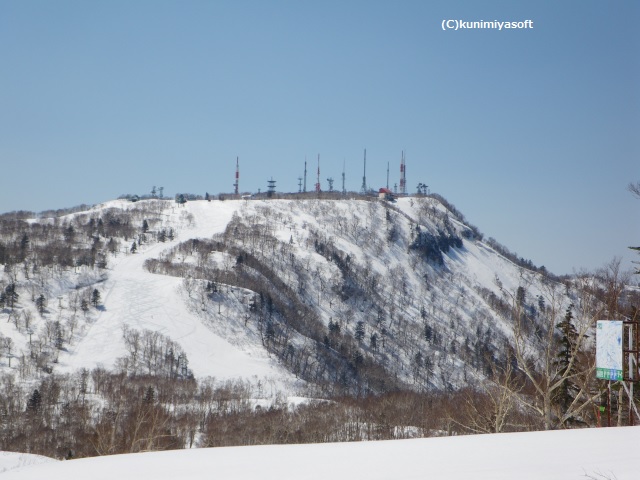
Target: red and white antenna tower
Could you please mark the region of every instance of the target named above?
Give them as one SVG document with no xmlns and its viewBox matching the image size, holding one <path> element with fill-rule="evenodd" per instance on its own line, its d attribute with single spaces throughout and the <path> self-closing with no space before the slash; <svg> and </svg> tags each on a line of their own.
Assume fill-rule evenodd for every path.
<svg viewBox="0 0 640 480">
<path fill-rule="evenodd" d="M 234 191 L 235 195 L 238 195 L 239 193 L 239 157 L 237 157 L 236 164 L 235 180 L 234 187 Z"/>
<path fill-rule="evenodd" d="M 402 195 L 406 195 L 406 171 L 405 158 L 404 151 L 402 151 L 400 169 L 400 194 Z"/>
<path fill-rule="evenodd" d="M 317 182 L 315 186 L 315 190 L 316 192 L 320 192 L 321 191 L 320 178 L 320 156 L 318 153 L 318 158 L 317 177 Z"/>
</svg>

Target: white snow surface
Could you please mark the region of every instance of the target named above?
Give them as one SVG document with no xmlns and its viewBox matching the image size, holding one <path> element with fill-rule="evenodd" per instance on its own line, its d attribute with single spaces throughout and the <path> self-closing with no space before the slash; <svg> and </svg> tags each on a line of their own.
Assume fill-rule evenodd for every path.
<svg viewBox="0 0 640 480">
<path fill-rule="evenodd" d="M 12 470 L 20 469 L 45 463 L 56 462 L 55 460 L 45 456 L 14 452 L 0 452 L 0 474 L 2 474 Z"/>
<path fill-rule="evenodd" d="M 622 427 L 526 433 L 517 433 L 353 443 L 243 447 L 184 450 L 99 457 L 15 468 L 2 476 L 3 480 L 63 480 L 89 478 L 93 480 L 184 479 L 192 480 L 227 479 L 241 480 L 256 479 L 267 480 L 356 479 L 379 480 L 388 479 L 507 480 L 576 480 L 585 478 L 627 480 L 637 479 L 640 471 L 640 458 L 632 448 L 640 442 L 640 427 Z"/>
<path fill-rule="evenodd" d="M 121 254 L 111 259 L 108 278 L 101 288 L 103 309 L 89 329 L 78 343 L 69 347 L 69 355 L 61 355 L 57 371 L 72 373 L 79 368 L 92 368 L 97 366 L 112 367 L 116 359 L 126 355 L 122 334 L 124 326 L 139 330 L 146 329 L 159 332 L 180 344 L 188 354 L 189 367 L 197 377 L 211 376 L 219 379 L 244 378 L 259 381 L 268 380 L 279 388 L 294 381 L 289 373 L 268 355 L 258 342 L 237 342 L 233 344 L 204 325 L 200 317 L 189 310 L 180 278 L 149 273 L 143 266 L 146 259 L 157 257 L 164 251 L 184 240 L 194 238 L 210 238 L 213 234 L 222 232 L 241 202 L 189 202 L 188 208 L 171 208 L 166 221 L 168 225 L 177 226 L 178 237 L 172 242 L 142 245 L 135 254 Z M 133 204 L 121 201 L 106 202 L 101 208 L 128 208 Z M 242 348 L 237 343 L 244 343 Z"/>
</svg>

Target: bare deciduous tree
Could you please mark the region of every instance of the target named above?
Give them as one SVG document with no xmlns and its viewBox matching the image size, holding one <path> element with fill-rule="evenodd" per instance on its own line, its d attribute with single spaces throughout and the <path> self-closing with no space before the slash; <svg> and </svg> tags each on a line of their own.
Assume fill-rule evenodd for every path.
<svg viewBox="0 0 640 480">
<path fill-rule="evenodd" d="M 562 321 L 568 303 L 563 286 L 557 283 L 545 282 L 543 298 L 546 306 L 536 319 L 515 296 L 510 294 L 513 313 L 513 338 L 514 354 L 519 368 L 526 377 L 531 394 L 520 396 L 520 400 L 540 417 L 543 428 L 547 430 L 563 425 L 569 420 L 579 417 L 593 402 L 599 395 L 590 391 L 591 383 L 583 379 L 592 378 L 595 368 L 595 356 L 586 354 L 594 324 L 602 311 L 602 304 L 587 290 L 577 289 L 581 292 L 581 298 L 576 299 L 576 314 L 573 320 L 575 334 L 568 357 L 568 365 L 561 365 L 558 361 L 559 350 L 558 335 L 558 324 Z M 571 382 L 578 389 L 567 409 L 560 412 L 554 400 L 567 382 Z"/>
<path fill-rule="evenodd" d="M 473 433 L 498 433 L 506 431 L 521 430 L 524 426 L 516 420 L 520 393 L 522 389 L 522 382 L 518 382 L 515 377 L 511 361 L 507 361 L 505 369 L 500 369 L 497 365 L 493 364 L 491 378 L 487 381 L 475 388 L 467 388 L 461 391 L 462 402 L 456 404 L 456 415 L 452 417 L 452 421 L 467 431 Z"/>
</svg>

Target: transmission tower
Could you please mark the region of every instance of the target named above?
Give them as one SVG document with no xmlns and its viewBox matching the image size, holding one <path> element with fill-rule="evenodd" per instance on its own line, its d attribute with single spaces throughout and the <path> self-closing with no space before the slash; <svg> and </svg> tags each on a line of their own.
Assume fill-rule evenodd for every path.
<svg viewBox="0 0 640 480">
<path fill-rule="evenodd" d="M 318 158 L 317 177 L 317 181 L 315 186 L 315 190 L 317 193 L 321 192 L 320 175 L 320 156 L 318 153 Z"/>
<path fill-rule="evenodd" d="M 304 178 L 303 191 L 305 194 L 307 191 L 307 160 L 305 156 Z"/>
<path fill-rule="evenodd" d="M 272 177 L 269 181 L 268 179 L 268 188 L 267 195 L 270 199 L 275 194 L 276 186 L 276 182 Z"/>
<path fill-rule="evenodd" d="M 361 188 L 361 193 L 366 195 L 367 191 L 366 172 L 366 147 L 364 150 L 364 167 L 363 180 Z"/>
<path fill-rule="evenodd" d="M 406 171 L 405 158 L 404 151 L 402 151 L 400 169 L 400 195 L 406 195 Z"/>
<path fill-rule="evenodd" d="M 345 195 L 346 195 L 345 181 L 345 160 L 343 160 L 343 164 L 342 181 L 342 194 Z"/>
<path fill-rule="evenodd" d="M 387 191 L 389 188 L 389 165 L 390 165 L 388 161 L 387 170 L 386 185 Z"/>
<path fill-rule="evenodd" d="M 237 157 L 236 164 L 235 180 L 234 187 L 234 194 L 237 195 L 239 194 L 239 157 Z"/>
</svg>

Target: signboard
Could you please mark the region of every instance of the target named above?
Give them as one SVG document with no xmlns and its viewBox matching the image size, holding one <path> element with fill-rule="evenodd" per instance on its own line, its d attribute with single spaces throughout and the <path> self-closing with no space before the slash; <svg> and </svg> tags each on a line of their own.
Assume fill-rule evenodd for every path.
<svg viewBox="0 0 640 480">
<path fill-rule="evenodd" d="M 596 343 L 596 377 L 600 379 L 611 380 L 623 380 L 623 321 L 597 320 Z"/>
</svg>

